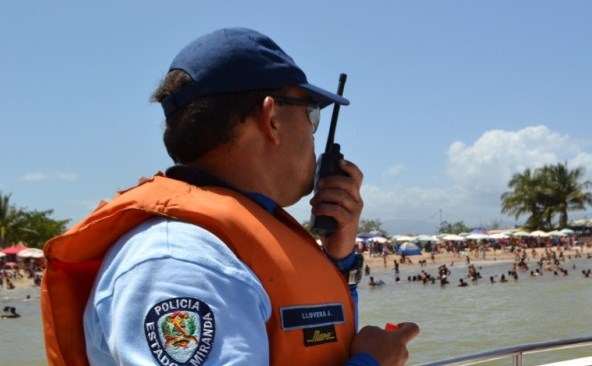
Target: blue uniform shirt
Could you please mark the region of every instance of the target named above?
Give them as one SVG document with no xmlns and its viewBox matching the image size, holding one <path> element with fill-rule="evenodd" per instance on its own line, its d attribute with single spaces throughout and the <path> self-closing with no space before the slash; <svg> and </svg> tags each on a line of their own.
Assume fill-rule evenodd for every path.
<svg viewBox="0 0 592 366">
<path fill-rule="evenodd" d="M 271 314 L 271 302 L 265 290 L 255 274 L 217 237 L 210 232 L 196 225 L 164 218 L 155 218 L 141 224 L 120 238 L 106 254 L 87 304 L 84 315 L 84 326 L 88 357 L 92 365 L 125 365 L 182 363 L 192 357 L 204 361 L 203 365 L 269 365 L 269 348 L 265 325 Z M 155 340 L 156 336 L 167 342 L 183 341 L 177 354 L 166 353 Z M 347 365 L 378 365 L 368 354 L 358 354 L 348 361 Z M 194 343 L 189 336 L 180 335 L 201 330 L 199 339 L 208 340 L 199 351 L 193 348 Z M 264 198 L 264 207 L 274 209 L 276 204 Z M 168 317 L 156 317 L 165 310 L 169 311 Z M 214 314 L 215 321 L 208 321 L 208 313 Z M 181 316 L 176 317 L 175 307 L 179 308 Z M 258 202 L 262 198 L 250 196 Z"/>
</svg>

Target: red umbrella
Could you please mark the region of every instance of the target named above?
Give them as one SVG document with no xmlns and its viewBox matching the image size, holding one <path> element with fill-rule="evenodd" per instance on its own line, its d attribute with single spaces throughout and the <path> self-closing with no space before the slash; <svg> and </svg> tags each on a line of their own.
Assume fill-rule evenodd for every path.
<svg viewBox="0 0 592 366">
<path fill-rule="evenodd" d="M 28 247 L 22 244 L 17 244 L 19 245 L 14 245 L 0 250 L 0 252 L 4 253 L 7 255 L 15 255 L 19 253 L 21 251 L 28 248 Z"/>
</svg>

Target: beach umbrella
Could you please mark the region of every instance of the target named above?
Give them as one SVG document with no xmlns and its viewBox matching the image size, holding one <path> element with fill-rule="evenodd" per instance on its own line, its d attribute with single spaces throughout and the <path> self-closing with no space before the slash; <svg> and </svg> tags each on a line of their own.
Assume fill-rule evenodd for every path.
<svg viewBox="0 0 592 366">
<path fill-rule="evenodd" d="M 512 235 L 517 237 L 521 237 L 523 236 L 527 237 L 531 236 L 531 234 L 527 232 L 523 231 L 516 231 L 518 232 L 514 232 Z"/>
<path fill-rule="evenodd" d="M 415 240 L 415 237 L 413 237 L 405 235 L 400 235 L 402 236 L 398 236 L 395 240 L 398 242 L 410 242 Z"/>
<path fill-rule="evenodd" d="M 416 245 L 410 242 L 406 242 L 406 243 L 401 244 L 398 249 L 397 252 L 399 255 L 404 254 L 408 256 L 413 255 L 420 255 L 421 253 L 421 249 Z"/>
<path fill-rule="evenodd" d="M 442 240 L 449 241 L 465 241 L 466 239 L 465 237 L 458 235 L 453 234 L 449 234 L 442 237 Z"/>
<path fill-rule="evenodd" d="M 15 255 L 17 254 L 28 247 L 22 244 L 17 244 L 19 245 L 14 245 L 3 249 L 1 250 L 0 251 L 7 255 Z"/>
<path fill-rule="evenodd" d="M 508 239 L 509 237 L 509 235 L 505 233 L 497 233 L 489 236 L 489 238 L 498 240 L 501 239 Z"/>
<path fill-rule="evenodd" d="M 380 243 L 385 243 L 389 240 L 386 238 L 381 236 L 377 236 L 369 239 L 367 240 L 375 242 Z"/>
<path fill-rule="evenodd" d="M 17 254 L 17 257 L 24 258 L 43 258 L 44 256 L 43 250 L 36 248 L 28 248 L 21 251 Z"/>
<path fill-rule="evenodd" d="M 550 234 L 544 231 L 538 230 L 530 233 L 531 236 L 536 237 L 549 237 L 550 235 Z"/>
<path fill-rule="evenodd" d="M 420 235 L 416 237 L 415 240 L 421 242 L 438 242 L 439 240 L 436 236 L 430 235 Z"/>
<path fill-rule="evenodd" d="M 489 235 L 488 234 L 480 233 L 473 233 L 475 234 L 470 234 L 465 238 L 473 240 L 479 240 L 488 239 L 489 237 Z"/>
<path fill-rule="evenodd" d="M 568 228 L 563 228 L 565 229 L 559 230 L 563 233 L 567 235 L 573 235 L 575 232 L 572 230 Z"/>
<path fill-rule="evenodd" d="M 555 231 L 552 231 L 548 233 L 550 236 L 561 237 L 567 236 L 567 234 L 557 230 L 553 230 Z"/>
</svg>

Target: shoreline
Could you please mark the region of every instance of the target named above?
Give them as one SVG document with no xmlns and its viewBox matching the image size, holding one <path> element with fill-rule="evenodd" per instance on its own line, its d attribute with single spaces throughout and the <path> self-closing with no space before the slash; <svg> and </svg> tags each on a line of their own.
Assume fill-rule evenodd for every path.
<svg viewBox="0 0 592 366">
<path fill-rule="evenodd" d="M 11 280 L 15 287 L 11 290 L 5 287 L 6 286 L 4 283 L 3 287 L 0 287 L 0 294 L 8 292 L 19 289 L 36 288 L 40 289 L 40 286 L 36 285 L 35 286 L 34 278 L 26 278 L 23 274 L 23 276 L 19 278 L 19 277 L 11 279 Z M 22 270 L 20 273 L 22 274 Z"/>
<path fill-rule="evenodd" d="M 483 265 L 499 263 L 512 263 L 520 261 L 516 259 L 517 253 L 499 249 L 485 252 L 485 257 L 482 256 L 482 252 L 476 251 L 471 252 L 467 251 L 456 253 L 439 252 L 435 253 L 433 261 L 430 253 L 423 252 L 419 255 L 407 256 L 412 262 L 411 264 L 407 263 L 401 263 L 401 256 L 395 253 L 388 254 L 386 257 L 386 264 L 384 256 L 374 256 L 370 257 L 368 252 L 364 252 L 364 266 L 368 265 L 370 269 L 389 268 L 393 268 L 395 259 L 400 264 L 401 268 L 420 268 L 420 261 L 425 261 L 426 264 L 431 266 L 444 264 L 449 265 L 452 263 L 459 264 L 466 264 L 469 257 L 470 264 Z M 544 255 L 546 250 L 559 254 L 557 246 L 552 248 L 535 248 L 526 249 L 526 262 L 537 261 Z M 566 259 L 574 258 L 577 250 L 561 248 Z M 585 257 L 592 252 L 592 248 L 588 248 L 584 246 L 579 248 L 581 256 Z M 533 249 L 536 253 L 536 257 L 533 257 L 532 253 Z"/>
<path fill-rule="evenodd" d="M 410 269 L 421 267 L 420 261 L 425 261 L 425 264 L 429 266 L 449 265 L 454 264 L 462 265 L 467 264 L 467 256 L 471 264 L 480 265 L 486 265 L 498 263 L 510 263 L 519 262 L 516 258 L 516 252 L 513 253 L 508 250 L 497 249 L 485 252 L 485 257 L 482 256 L 482 252 L 476 251 L 465 251 L 457 253 L 436 252 L 432 261 L 431 253 L 423 252 L 419 255 L 407 256 L 413 263 L 401 263 L 401 256 L 395 253 L 388 254 L 386 258 L 377 255 L 370 257 L 367 251 L 363 252 L 364 260 L 364 266 L 368 265 L 371 270 L 383 268 L 392 269 L 394 265 L 394 260 L 397 260 L 401 269 L 405 268 Z M 547 249 L 558 254 L 560 250 L 556 247 L 551 248 L 532 248 L 526 250 L 526 262 L 538 261 Z M 40 291 L 40 286 L 34 284 L 34 278 L 27 278 L 24 274 L 22 277 L 12 279 L 15 289 L 38 288 Z M 561 248 L 566 259 L 574 258 L 577 250 Z M 585 246 L 579 248 L 582 258 L 592 253 L 592 249 Z M 12 291 L 4 287 L 0 289 L 0 294 Z M 536 253 L 536 258 L 533 258 L 532 253 L 533 249 Z M 21 274 L 24 272 L 19 270 Z"/>
</svg>

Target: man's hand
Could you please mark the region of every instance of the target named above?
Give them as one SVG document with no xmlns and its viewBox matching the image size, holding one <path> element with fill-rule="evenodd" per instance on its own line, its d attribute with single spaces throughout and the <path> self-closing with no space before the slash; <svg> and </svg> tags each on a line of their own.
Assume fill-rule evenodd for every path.
<svg viewBox="0 0 592 366">
<path fill-rule="evenodd" d="M 403 366 L 407 360 L 409 355 L 406 345 L 410 341 L 419 333 L 419 328 L 415 323 L 407 322 L 398 324 L 399 330 L 387 331 L 375 326 L 367 326 L 361 329 L 354 338 L 350 351 L 352 356 L 358 353 L 363 352 L 370 354 L 381 366 Z"/>
<path fill-rule="evenodd" d="M 312 212 L 315 216 L 328 216 L 332 217 L 336 220 L 337 228 L 335 232 L 329 236 L 321 236 L 321 241 L 326 252 L 331 258 L 338 260 L 343 259 L 351 253 L 355 244 L 355 239 L 363 206 L 363 202 L 360 194 L 360 190 L 363 177 L 362 173 L 356 165 L 346 160 L 341 160 L 338 165 L 348 176 L 337 175 L 325 177 L 319 180 L 317 184 L 317 191 L 311 200 Z"/>
</svg>

